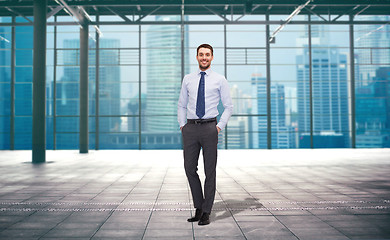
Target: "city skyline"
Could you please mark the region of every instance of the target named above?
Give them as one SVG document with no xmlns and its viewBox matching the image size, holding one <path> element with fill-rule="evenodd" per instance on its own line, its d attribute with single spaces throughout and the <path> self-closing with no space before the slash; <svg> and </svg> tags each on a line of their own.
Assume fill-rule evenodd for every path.
<svg viewBox="0 0 390 240">
<path fill-rule="evenodd" d="M 195 58 L 196 44 L 204 42 L 201 30 L 192 26 L 185 26 L 184 64 L 181 61 L 181 31 L 179 25 L 142 26 L 140 49 L 128 48 L 130 39 L 125 39 L 119 34 L 108 34 L 112 38 L 104 37 L 100 38 L 100 99 L 102 108 L 99 114 L 100 130 L 100 137 L 114 136 L 110 147 L 121 146 L 130 142 L 136 147 L 180 148 L 180 134 L 177 130 L 176 105 L 182 77 L 181 64 L 186 74 L 198 67 Z M 315 142 L 333 137 L 340 147 L 349 147 L 351 134 L 350 115 L 350 83 L 349 64 L 348 33 L 342 32 L 349 26 L 315 25 L 312 30 L 313 98 L 313 126 Z M 279 34 L 275 44 L 271 44 L 271 132 L 272 148 L 294 148 L 303 146 L 299 141 L 307 143 L 308 123 L 308 95 L 307 88 L 308 42 L 306 25 L 295 26 L 291 25 Z M 227 73 L 235 108 L 227 129 L 220 136 L 220 148 L 265 148 L 267 139 L 266 124 L 266 87 L 265 83 L 252 85 L 253 74 L 266 80 L 265 62 L 250 60 L 248 65 L 241 58 L 246 50 L 249 56 L 261 57 L 263 44 L 251 38 L 251 42 L 244 42 L 256 50 L 231 40 L 243 33 L 247 38 L 252 33 L 257 36 L 262 36 L 262 32 L 253 26 L 245 26 L 245 30 L 231 28 L 227 43 L 232 43 L 239 54 L 224 56 L 221 39 L 214 41 L 216 54 L 212 69 L 222 73 Z M 388 61 L 384 44 L 389 41 L 389 26 L 380 29 L 377 25 L 361 26 L 357 24 L 355 38 L 356 107 L 357 147 L 381 147 L 389 143 L 390 117 L 383 112 L 390 112 L 389 93 L 375 89 L 388 89 Z M 16 27 L 15 108 L 15 147 L 22 149 L 29 148 L 31 141 L 32 106 L 29 100 L 32 96 L 32 37 L 32 27 Z M 78 35 L 59 31 L 57 53 L 64 62 L 69 61 L 69 65 L 57 63 L 57 83 L 59 87 L 66 76 L 77 80 L 71 84 L 78 90 L 77 64 Z M 3 80 L 10 78 L 10 50 L 10 44 L 0 40 L 0 93 L 10 96 L 9 82 Z M 4 148 L 9 147 L 9 102 L 3 99 L 0 109 L 2 113 L 0 133 Z M 47 74 L 47 103 L 48 146 L 52 148 L 53 134 L 51 127 L 53 115 L 52 102 L 52 74 Z M 90 114 L 94 115 L 95 88 L 94 79 L 94 42 L 90 38 Z M 78 121 L 61 117 L 61 113 L 57 117 L 57 126 L 71 126 L 72 131 L 56 129 L 57 135 L 78 137 L 77 128 Z M 75 90 L 66 90 L 70 102 L 71 116 L 78 116 L 78 96 Z M 365 104 L 380 106 L 377 111 L 378 118 L 369 118 L 368 112 L 360 111 Z M 57 87 L 57 112 L 61 110 L 63 88 Z M 215 26 L 214 37 L 223 36 L 223 28 Z M 94 139 L 94 119 L 90 124 L 90 139 Z M 49 54 L 49 70 L 53 55 Z M 229 61 L 225 70 L 224 57 Z M 111 46 L 105 44 L 111 41 L 117 42 Z M 7 32 L 4 27 L 0 27 L 0 32 Z M 227 55 L 233 51 L 228 46 Z M 367 58 L 367 48 L 371 56 Z M 121 136 L 127 137 L 122 142 Z M 142 60 L 138 62 L 139 53 Z M 300 108 L 303 102 L 306 107 Z"/>
</svg>

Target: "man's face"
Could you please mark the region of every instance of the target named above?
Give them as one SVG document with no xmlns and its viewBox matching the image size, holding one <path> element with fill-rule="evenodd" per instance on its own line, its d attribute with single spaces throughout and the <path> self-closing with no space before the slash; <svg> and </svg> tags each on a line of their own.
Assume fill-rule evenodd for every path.
<svg viewBox="0 0 390 240">
<path fill-rule="evenodd" d="M 199 64 L 199 68 L 203 71 L 208 69 L 210 66 L 213 59 L 213 55 L 212 54 L 211 49 L 205 48 L 200 48 L 196 57 Z"/>
</svg>

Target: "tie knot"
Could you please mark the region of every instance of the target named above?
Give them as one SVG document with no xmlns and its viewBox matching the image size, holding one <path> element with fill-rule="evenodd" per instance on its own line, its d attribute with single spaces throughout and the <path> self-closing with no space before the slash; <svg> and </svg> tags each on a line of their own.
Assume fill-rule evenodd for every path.
<svg viewBox="0 0 390 240">
<path fill-rule="evenodd" d="M 207 72 L 200 72 L 200 73 L 203 77 L 206 73 Z"/>
</svg>

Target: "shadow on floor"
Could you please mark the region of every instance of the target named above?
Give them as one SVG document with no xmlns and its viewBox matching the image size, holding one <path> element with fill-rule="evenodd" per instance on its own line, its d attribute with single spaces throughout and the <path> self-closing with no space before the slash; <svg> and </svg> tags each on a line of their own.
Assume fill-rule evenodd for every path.
<svg viewBox="0 0 390 240">
<path fill-rule="evenodd" d="M 252 198 L 246 198 L 245 200 L 241 200 L 231 199 L 218 202 L 215 203 L 211 214 L 211 217 L 216 221 L 227 218 L 231 217 L 234 214 L 236 214 L 246 210 L 261 208 L 265 208 L 262 204 L 258 202 L 258 199 Z"/>
</svg>

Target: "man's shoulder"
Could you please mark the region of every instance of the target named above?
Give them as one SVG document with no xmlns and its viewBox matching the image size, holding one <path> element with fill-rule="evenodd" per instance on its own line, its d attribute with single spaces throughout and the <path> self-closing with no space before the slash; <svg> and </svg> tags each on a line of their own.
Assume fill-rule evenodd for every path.
<svg viewBox="0 0 390 240">
<path fill-rule="evenodd" d="M 227 81 L 224 75 L 218 73 L 214 71 L 211 71 L 210 77 L 211 75 L 213 79 L 220 81 Z"/>
<path fill-rule="evenodd" d="M 188 74 L 187 73 L 184 77 L 184 80 L 196 77 L 198 73 L 199 72 L 193 72 Z"/>
<path fill-rule="evenodd" d="M 219 72 L 211 71 L 211 75 L 213 75 L 213 77 L 220 78 L 226 79 L 225 78 L 222 74 L 217 73 Z"/>
</svg>

